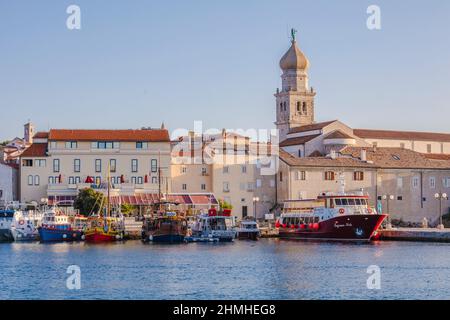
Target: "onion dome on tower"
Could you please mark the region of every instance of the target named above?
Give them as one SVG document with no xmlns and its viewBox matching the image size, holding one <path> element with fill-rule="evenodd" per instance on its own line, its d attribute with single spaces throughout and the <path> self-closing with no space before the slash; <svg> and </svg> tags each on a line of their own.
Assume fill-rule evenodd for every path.
<svg viewBox="0 0 450 320">
<path fill-rule="evenodd" d="M 292 30 L 292 37 L 291 46 L 281 59 L 280 62 L 280 67 L 283 71 L 286 70 L 307 70 L 309 66 L 309 61 L 303 53 L 298 47 L 295 37 L 295 30 Z"/>
</svg>

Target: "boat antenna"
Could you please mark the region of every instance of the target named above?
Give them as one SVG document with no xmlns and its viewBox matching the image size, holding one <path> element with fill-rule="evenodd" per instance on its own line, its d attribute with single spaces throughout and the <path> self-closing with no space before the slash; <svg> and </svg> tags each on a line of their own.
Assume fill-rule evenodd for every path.
<svg viewBox="0 0 450 320">
<path fill-rule="evenodd" d="M 162 204 L 161 202 L 162 198 L 161 181 L 161 151 L 159 151 L 158 154 L 158 186 L 159 204 L 159 209 L 161 212 L 162 208 Z"/>
</svg>

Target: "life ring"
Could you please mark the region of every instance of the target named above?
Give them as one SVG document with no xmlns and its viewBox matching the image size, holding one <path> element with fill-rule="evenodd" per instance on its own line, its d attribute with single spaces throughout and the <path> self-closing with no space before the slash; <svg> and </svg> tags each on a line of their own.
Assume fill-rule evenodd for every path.
<svg viewBox="0 0 450 320">
<path fill-rule="evenodd" d="M 24 225 L 25 221 L 23 220 L 19 220 L 19 223 L 20 225 Z"/>
<path fill-rule="evenodd" d="M 345 209 L 344 208 L 340 208 L 339 211 L 340 214 L 344 214 L 345 213 Z"/>
</svg>

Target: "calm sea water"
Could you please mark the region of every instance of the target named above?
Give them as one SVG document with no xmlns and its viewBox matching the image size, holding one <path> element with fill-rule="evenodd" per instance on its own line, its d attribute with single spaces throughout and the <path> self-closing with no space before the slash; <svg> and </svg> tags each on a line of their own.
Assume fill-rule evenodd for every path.
<svg viewBox="0 0 450 320">
<path fill-rule="evenodd" d="M 440 244 L 399 242 L 382 242 L 366 244 L 320 243 L 297 242 L 274 239 L 263 239 L 257 242 L 238 241 L 226 244 L 145 245 L 138 241 L 100 245 L 91 245 L 84 243 L 62 244 L 17 243 L 0 245 L 0 299 L 435 299 L 450 299 L 450 244 Z M 81 269 L 81 290 L 68 290 L 66 286 L 67 267 L 71 265 L 78 265 Z M 366 282 L 369 276 L 366 269 L 371 265 L 378 265 L 381 269 L 381 290 L 367 290 Z"/>
</svg>

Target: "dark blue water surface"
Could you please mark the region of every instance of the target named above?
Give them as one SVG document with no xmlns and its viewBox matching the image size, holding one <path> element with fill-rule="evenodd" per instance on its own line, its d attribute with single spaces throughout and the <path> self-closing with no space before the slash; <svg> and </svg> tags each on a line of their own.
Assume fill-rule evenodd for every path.
<svg viewBox="0 0 450 320">
<path fill-rule="evenodd" d="M 0 299 L 435 299 L 450 299 L 450 244 L 413 243 L 403 242 L 379 242 L 368 244 L 319 243 L 285 241 L 274 239 L 263 239 L 257 242 L 238 241 L 226 244 L 145 245 L 138 241 L 100 245 L 92 245 L 84 243 L 60 244 L 18 243 L 0 245 Z M 81 290 L 70 290 L 66 288 L 67 268 L 71 265 L 78 265 L 81 270 Z M 366 283 L 369 276 L 366 270 L 372 264 L 381 268 L 381 290 L 368 290 Z"/>
</svg>

